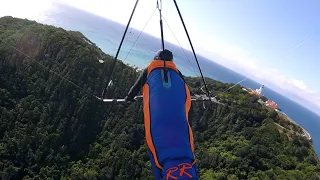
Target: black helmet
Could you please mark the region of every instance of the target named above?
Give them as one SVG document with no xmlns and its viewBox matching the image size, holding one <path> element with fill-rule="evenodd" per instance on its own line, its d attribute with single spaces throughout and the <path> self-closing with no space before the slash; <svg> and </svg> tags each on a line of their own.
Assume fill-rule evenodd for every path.
<svg viewBox="0 0 320 180">
<path fill-rule="evenodd" d="M 157 52 L 154 58 L 156 60 L 164 60 L 171 61 L 173 60 L 173 56 L 172 52 L 166 49 L 164 51 L 160 50 Z"/>
</svg>

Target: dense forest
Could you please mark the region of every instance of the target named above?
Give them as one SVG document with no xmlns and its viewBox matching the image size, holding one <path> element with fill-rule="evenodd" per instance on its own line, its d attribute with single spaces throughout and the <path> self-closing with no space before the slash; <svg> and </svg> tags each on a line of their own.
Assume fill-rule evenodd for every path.
<svg viewBox="0 0 320 180">
<path fill-rule="evenodd" d="M 153 179 L 144 137 L 142 102 L 124 103 L 104 103 L 96 99 L 93 95 L 100 95 L 105 83 L 107 73 L 111 67 L 112 57 L 104 53 L 79 32 L 66 31 L 61 28 L 39 24 L 32 21 L 3 16 L 0 21 L 0 179 L 65 179 Z M 194 133 L 198 172 L 201 179 L 206 180 L 214 179 L 225 180 L 248 179 L 252 180 L 265 179 L 309 179 L 320 180 L 320 163 L 310 141 L 303 137 L 293 134 L 289 136 L 278 128 L 274 122 L 279 118 L 276 113 L 268 111 L 257 102 L 258 97 L 249 94 L 237 86 L 229 91 L 221 92 L 232 85 L 219 82 L 211 79 L 207 79 L 209 90 L 226 105 L 207 103 L 205 110 L 202 103 L 193 103 L 188 117 Z M 138 76 L 137 70 L 119 61 L 112 77 L 114 85 L 108 90 L 107 97 L 123 98 Z M 189 77 L 185 77 L 192 93 L 200 93 L 195 84 L 200 79 Z M 98 62 L 103 59 L 104 63 Z"/>
</svg>

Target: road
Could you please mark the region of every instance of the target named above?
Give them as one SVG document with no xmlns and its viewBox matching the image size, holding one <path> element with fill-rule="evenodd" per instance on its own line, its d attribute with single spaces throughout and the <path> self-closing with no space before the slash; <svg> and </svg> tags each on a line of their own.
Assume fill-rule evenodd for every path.
<svg viewBox="0 0 320 180">
<path fill-rule="evenodd" d="M 311 141 L 312 138 L 311 137 L 309 133 L 302 128 L 304 133 L 305 134 L 301 134 L 294 131 L 286 128 L 277 123 L 275 123 L 276 125 L 283 129 L 287 129 L 286 130 L 301 136 L 305 137 L 309 140 Z"/>
<path fill-rule="evenodd" d="M 294 121 L 290 118 L 283 112 L 278 111 L 278 114 L 280 114 L 284 116 L 285 116 L 285 118 L 295 125 L 301 128 L 303 131 L 308 140 L 311 140 L 312 138 L 310 134 L 310 133 L 307 132 L 304 128 L 299 125 Z"/>
</svg>

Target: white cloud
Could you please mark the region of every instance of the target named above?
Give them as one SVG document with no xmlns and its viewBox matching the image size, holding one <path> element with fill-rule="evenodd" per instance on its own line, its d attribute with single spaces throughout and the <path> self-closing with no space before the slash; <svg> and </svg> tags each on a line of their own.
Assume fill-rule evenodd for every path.
<svg viewBox="0 0 320 180">
<path fill-rule="evenodd" d="M 297 87 L 303 90 L 306 90 L 307 88 L 306 84 L 302 81 L 300 80 L 294 79 L 289 80 L 290 83 L 296 87 Z"/>
<path fill-rule="evenodd" d="M 7 0 L 3 2 L 1 0 L 0 13 L 0 17 L 4 16 L 8 16 L 8 15 L 21 18 L 26 18 L 36 20 L 39 15 L 42 12 L 46 9 L 48 9 L 52 4 L 52 0 L 30 0 L 26 1 L 22 0 Z"/>
<path fill-rule="evenodd" d="M 258 63 L 259 61 L 248 52 L 244 50 L 237 46 L 233 45 L 227 44 L 213 37 L 199 37 L 199 36 L 193 41 L 195 41 L 199 54 L 201 54 L 229 68 L 242 73 L 242 74 L 245 72 L 249 73 L 249 74 L 255 70 L 260 68 L 259 64 Z M 258 75 L 260 74 L 255 74 Z"/>
</svg>

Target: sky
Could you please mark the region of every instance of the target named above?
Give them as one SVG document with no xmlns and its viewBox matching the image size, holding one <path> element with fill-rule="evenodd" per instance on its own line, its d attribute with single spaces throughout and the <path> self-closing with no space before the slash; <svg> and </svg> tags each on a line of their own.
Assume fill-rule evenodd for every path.
<svg viewBox="0 0 320 180">
<path fill-rule="evenodd" d="M 180 9 L 196 52 L 214 61 L 264 84 L 295 101 L 320 114 L 320 60 L 317 59 L 320 55 L 320 9 L 320 1 L 316 0 L 305 1 L 301 0 L 266 0 L 262 1 L 252 0 L 177 0 Z M 136 0 L 55 0 L 58 2 L 67 4 L 121 23 L 126 25 Z M 50 6 L 54 0 L 31 0 L 27 1 L 21 0 L 0 0 L 0 16 L 7 15 L 37 19 L 38 12 Z M 190 49 L 184 30 L 172 0 L 163 0 L 163 15 L 183 47 Z M 142 29 L 156 7 L 156 0 L 140 0 L 130 26 L 137 29 Z M 157 10 L 144 32 L 160 37 L 159 20 L 159 14 Z M 164 22 L 164 34 L 167 41 L 177 44 L 176 40 Z"/>
</svg>

